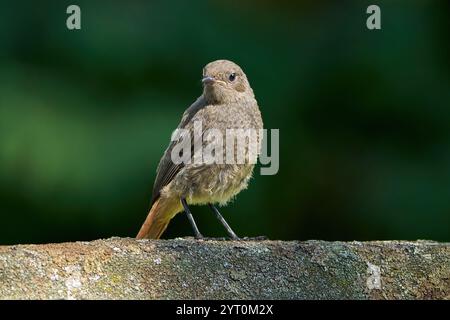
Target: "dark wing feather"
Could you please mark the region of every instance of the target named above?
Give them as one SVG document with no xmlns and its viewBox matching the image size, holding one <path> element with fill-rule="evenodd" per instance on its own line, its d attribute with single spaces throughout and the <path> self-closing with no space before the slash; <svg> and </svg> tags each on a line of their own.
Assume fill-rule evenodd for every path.
<svg viewBox="0 0 450 320">
<path fill-rule="evenodd" d="M 172 142 L 169 146 L 160 162 L 158 166 L 156 179 L 154 184 L 153 189 L 151 204 L 152 205 L 159 197 L 161 189 L 171 182 L 178 172 L 184 167 L 184 163 L 178 164 L 174 164 L 171 160 L 170 155 L 173 147 L 175 143 Z"/>
<path fill-rule="evenodd" d="M 167 185 L 168 185 L 184 166 L 184 163 L 178 164 L 174 164 L 171 159 L 171 154 L 172 150 L 176 143 L 177 142 L 171 142 L 169 146 L 166 150 L 158 165 L 157 174 L 154 185 L 153 190 L 152 196 L 151 205 L 158 199 L 160 195 L 160 191 Z M 185 128 L 192 119 L 196 113 L 207 105 L 205 100 L 202 95 L 199 99 L 186 110 L 180 123 L 178 128 Z M 191 156 L 193 153 L 193 145 L 191 145 Z"/>
</svg>

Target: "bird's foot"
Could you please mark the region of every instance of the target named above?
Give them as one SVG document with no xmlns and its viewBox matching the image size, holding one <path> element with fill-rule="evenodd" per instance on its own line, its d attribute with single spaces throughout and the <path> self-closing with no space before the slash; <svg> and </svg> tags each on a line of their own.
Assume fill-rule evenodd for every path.
<svg viewBox="0 0 450 320">
<path fill-rule="evenodd" d="M 258 236 L 254 237 L 246 237 L 239 239 L 242 241 L 261 241 L 268 240 L 270 239 L 266 236 Z"/>
<path fill-rule="evenodd" d="M 204 240 L 205 238 L 202 234 L 198 233 L 199 234 L 196 234 L 194 238 L 197 240 Z"/>
<path fill-rule="evenodd" d="M 208 241 L 240 241 L 244 239 L 237 237 L 204 237 L 202 238 L 196 238 L 197 240 Z"/>
<path fill-rule="evenodd" d="M 197 240 L 204 241 L 263 241 L 268 240 L 270 239 L 266 236 L 246 237 L 241 238 L 236 236 L 237 237 L 203 237 L 203 236 L 199 238 L 196 237 L 195 239 Z"/>
<path fill-rule="evenodd" d="M 228 239 L 224 237 L 204 237 L 198 240 L 207 241 L 225 241 Z"/>
</svg>

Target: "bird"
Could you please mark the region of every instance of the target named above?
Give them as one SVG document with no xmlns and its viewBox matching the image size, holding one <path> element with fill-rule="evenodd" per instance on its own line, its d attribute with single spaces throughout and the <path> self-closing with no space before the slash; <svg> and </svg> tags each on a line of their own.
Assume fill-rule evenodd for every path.
<svg viewBox="0 0 450 320">
<path fill-rule="evenodd" d="M 190 209 L 190 205 L 207 205 L 212 211 L 223 226 L 231 239 L 236 240 L 240 239 L 225 220 L 216 206 L 223 206 L 235 198 L 238 193 L 247 188 L 250 179 L 254 170 L 255 164 L 246 156 L 244 162 L 237 161 L 210 163 L 198 163 L 194 161 L 173 162 L 173 153 L 181 139 L 171 141 L 164 153 L 158 165 L 152 194 L 150 210 L 136 237 L 138 239 L 159 239 L 166 229 L 172 218 L 177 214 L 184 211 L 192 228 L 196 239 L 204 239 L 197 226 Z M 200 96 L 184 113 L 177 129 L 189 134 L 195 134 L 195 122 L 202 124 L 202 135 L 208 130 L 215 130 L 225 136 L 229 130 L 249 129 L 256 131 L 256 158 L 261 152 L 261 146 L 263 122 L 260 110 L 253 91 L 246 75 L 237 64 L 229 60 L 222 60 L 211 61 L 203 68 L 202 79 L 203 92 Z M 194 149 L 195 143 L 199 143 L 204 148 L 208 141 L 193 138 L 188 147 Z M 250 144 L 244 147 L 245 157 L 250 151 Z M 229 149 L 236 151 L 236 145 Z M 224 146 L 223 151 L 228 152 Z"/>
</svg>

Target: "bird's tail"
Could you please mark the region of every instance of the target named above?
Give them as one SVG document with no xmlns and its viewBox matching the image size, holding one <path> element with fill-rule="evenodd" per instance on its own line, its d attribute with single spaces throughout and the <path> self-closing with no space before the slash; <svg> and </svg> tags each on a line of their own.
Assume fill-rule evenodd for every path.
<svg viewBox="0 0 450 320">
<path fill-rule="evenodd" d="M 138 239 L 159 239 L 160 237 L 166 229 L 171 219 L 181 210 L 181 206 L 180 201 L 172 201 L 171 199 L 163 198 L 158 198 L 153 204 L 148 215 L 136 237 Z"/>
</svg>

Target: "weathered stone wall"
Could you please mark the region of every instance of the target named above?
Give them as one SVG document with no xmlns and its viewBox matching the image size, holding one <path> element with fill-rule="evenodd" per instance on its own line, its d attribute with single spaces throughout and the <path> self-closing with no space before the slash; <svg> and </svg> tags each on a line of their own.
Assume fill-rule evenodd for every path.
<svg viewBox="0 0 450 320">
<path fill-rule="evenodd" d="M 39 245 L 0 246 L 0 298 L 7 299 L 240 299 L 450 299 L 450 244 L 422 241 L 413 242 L 395 241 L 376 242 L 272 241 L 198 241 L 191 239 L 157 240 L 141 240 L 113 238 L 98 241 Z"/>
</svg>

